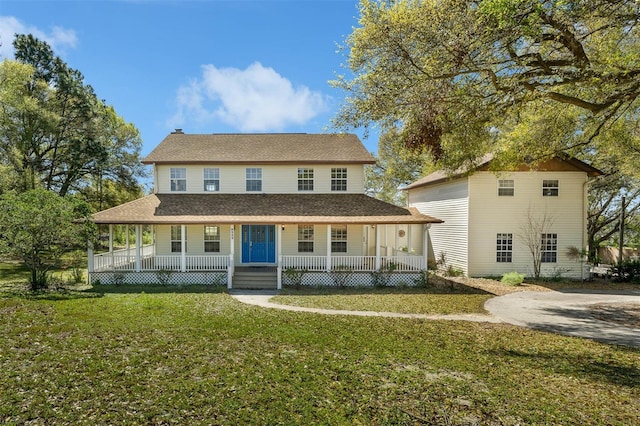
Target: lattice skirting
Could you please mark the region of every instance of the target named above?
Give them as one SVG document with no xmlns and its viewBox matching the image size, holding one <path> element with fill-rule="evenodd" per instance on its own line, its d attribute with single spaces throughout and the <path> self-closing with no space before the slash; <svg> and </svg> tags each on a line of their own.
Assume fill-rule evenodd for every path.
<svg viewBox="0 0 640 426">
<path fill-rule="evenodd" d="M 156 272 L 95 272 L 89 274 L 89 279 L 91 284 L 157 284 L 180 285 L 194 284 L 197 285 L 212 285 L 227 286 L 227 272 L 173 272 L 164 276 Z"/>
<path fill-rule="evenodd" d="M 302 277 L 301 285 L 313 287 L 319 286 L 336 287 L 340 286 L 345 287 L 369 287 L 374 285 L 372 274 L 365 272 L 352 273 L 336 272 L 332 273 L 324 272 L 307 272 Z M 420 274 L 416 272 L 394 272 L 389 277 L 387 286 L 416 286 L 414 281 L 420 277 Z M 283 276 L 283 285 L 290 286 L 295 284 L 285 276 Z"/>
</svg>

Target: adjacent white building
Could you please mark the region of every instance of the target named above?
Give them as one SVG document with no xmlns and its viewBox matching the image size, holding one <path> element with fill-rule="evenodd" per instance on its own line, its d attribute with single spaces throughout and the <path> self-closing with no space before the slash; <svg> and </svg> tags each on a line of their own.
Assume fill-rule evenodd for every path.
<svg viewBox="0 0 640 426">
<path fill-rule="evenodd" d="M 568 277 L 581 278 L 583 273 L 581 263 L 569 254 L 571 248 L 581 250 L 587 247 L 587 194 L 589 179 L 600 174 L 600 171 L 579 160 L 555 158 L 541 164 L 534 170 L 524 166 L 517 170 L 497 172 L 490 170 L 491 157 L 486 157 L 472 173 L 457 173 L 451 176 L 441 172 L 435 172 L 413 183 L 406 188 L 408 205 L 445 221 L 430 228 L 430 256 L 432 262 L 444 255 L 447 265 L 460 269 L 468 276 L 496 276 L 515 271 L 533 276 L 533 258 L 529 248 L 531 244 L 540 246 L 542 276 L 562 275 Z"/>
</svg>

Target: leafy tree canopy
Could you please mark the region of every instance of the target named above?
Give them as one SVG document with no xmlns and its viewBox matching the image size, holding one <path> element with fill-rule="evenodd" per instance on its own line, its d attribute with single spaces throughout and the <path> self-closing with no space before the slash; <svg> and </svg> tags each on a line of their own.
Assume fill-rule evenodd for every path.
<svg viewBox="0 0 640 426">
<path fill-rule="evenodd" d="M 638 122 L 640 83 L 640 46 L 638 39 L 639 2 L 632 0 L 409 0 L 385 1 L 361 0 L 359 25 L 347 39 L 348 65 L 354 76 L 339 76 L 332 84 L 347 91 L 348 97 L 334 121 L 338 128 L 350 128 L 377 124 L 384 128 L 398 127 L 403 129 L 405 146 L 426 147 L 442 166 L 452 169 L 470 162 L 488 152 L 495 153 L 502 163 L 516 164 L 525 160 L 534 162 L 563 151 L 581 158 L 599 151 L 619 158 L 621 168 L 635 172 L 640 153 Z"/>
<path fill-rule="evenodd" d="M 137 129 L 116 114 L 114 109 L 98 99 L 91 86 L 84 83 L 84 78 L 80 72 L 71 68 L 54 53 L 48 44 L 30 35 L 17 35 L 14 42 L 16 61 L 4 60 L 0 65 L 0 161 L 3 167 L 1 181 L 6 188 L 20 191 L 42 188 L 56 192 L 61 195 L 82 191 L 102 180 L 106 179 L 129 186 L 137 186 L 137 178 L 144 176 L 144 170 L 138 161 L 142 142 Z"/>
<path fill-rule="evenodd" d="M 3 194 L 0 200 L 0 255 L 24 262 L 31 272 L 30 284 L 33 290 L 46 287 L 48 271 L 58 266 L 63 254 L 76 249 L 86 249 L 87 242 L 95 240 L 96 226 L 90 219 L 90 207 L 78 197 L 63 197 L 44 189 L 35 189 L 18 194 L 12 193 Z"/>
</svg>

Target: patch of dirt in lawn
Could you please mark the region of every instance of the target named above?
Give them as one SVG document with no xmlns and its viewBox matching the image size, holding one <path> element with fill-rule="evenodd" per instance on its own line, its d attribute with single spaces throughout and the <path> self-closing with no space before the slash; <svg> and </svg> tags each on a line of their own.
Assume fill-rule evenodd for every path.
<svg viewBox="0 0 640 426">
<path fill-rule="evenodd" d="M 540 285 L 524 283 L 518 286 L 512 286 L 504 284 L 499 281 L 493 279 L 485 278 L 451 277 L 445 277 L 437 275 L 430 278 L 431 283 L 438 287 L 449 287 L 453 290 L 464 290 L 464 288 L 479 290 L 482 292 L 500 296 L 511 293 L 526 291 L 536 291 L 545 292 L 554 290 Z"/>
<path fill-rule="evenodd" d="M 590 312 L 592 316 L 600 320 L 618 324 L 627 327 L 636 328 L 640 328 L 640 305 L 636 304 L 628 304 L 621 303 L 617 304 L 602 304 L 592 305 L 590 308 Z"/>
</svg>

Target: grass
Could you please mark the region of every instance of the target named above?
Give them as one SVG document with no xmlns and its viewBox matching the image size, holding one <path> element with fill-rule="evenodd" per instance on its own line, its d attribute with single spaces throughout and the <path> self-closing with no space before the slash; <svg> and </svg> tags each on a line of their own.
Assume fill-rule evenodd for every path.
<svg viewBox="0 0 640 426">
<path fill-rule="evenodd" d="M 263 309 L 241 304 L 224 292 L 207 287 L 105 286 L 82 292 L 68 292 L 62 297 L 3 295 L 0 300 L 0 423 L 6 424 L 346 424 L 412 425 L 419 424 L 585 424 L 634 424 L 640 415 L 640 350 L 606 345 L 586 340 L 532 331 L 508 325 L 373 317 L 328 316 Z"/>
<path fill-rule="evenodd" d="M 449 293 L 435 293 L 431 290 L 414 288 L 395 288 L 337 289 L 320 289 L 286 290 L 270 300 L 276 303 L 307 307 L 328 309 L 409 313 L 433 315 L 480 313 L 485 313 L 484 302 L 494 296 L 489 294 Z"/>
</svg>

